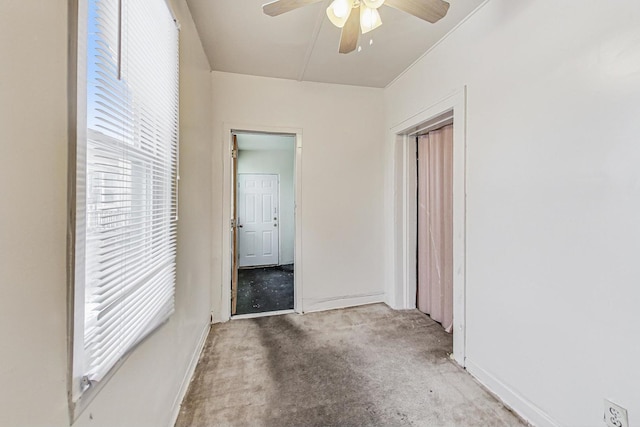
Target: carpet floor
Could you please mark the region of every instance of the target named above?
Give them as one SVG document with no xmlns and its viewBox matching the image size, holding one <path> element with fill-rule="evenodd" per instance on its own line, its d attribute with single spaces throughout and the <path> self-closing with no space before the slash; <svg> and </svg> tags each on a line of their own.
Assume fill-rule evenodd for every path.
<svg viewBox="0 0 640 427">
<path fill-rule="evenodd" d="M 393 311 L 383 303 L 353 308 L 301 315 L 296 314 L 236 320 L 213 326 L 176 423 L 178 427 L 232 426 L 483 426 L 520 426 L 525 425 L 478 384 L 473 378 L 450 359 L 452 336 L 444 332 L 440 325 L 418 311 Z"/>
<path fill-rule="evenodd" d="M 292 264 L 273 267 L 242 269 L 238 270 L 238 297 L 236 314 L 237 315 L 294 309 L 294 266 Z"/>
</svg>

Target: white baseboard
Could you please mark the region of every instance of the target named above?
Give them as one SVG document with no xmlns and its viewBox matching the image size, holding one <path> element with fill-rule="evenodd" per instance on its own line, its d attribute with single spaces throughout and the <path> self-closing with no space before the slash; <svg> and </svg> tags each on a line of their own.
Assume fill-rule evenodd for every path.
<svg viewBox="0 0 640 427">
<path fill-rule="evenodd" d="M 186 394 L 204 347 L 211 326 L 208 322 L 203 329 L 197 345 L 193 354 L 177 395 L 172 406 L 172 413 L 170 427 L 174 427 L 179 415 L 182 402 Z"/>
<path fill-rule="evenodd" d="M 516 414 L 532 425 L 538 427 L 560 427 L 560 423 L 556 422 L 547 414 L 530 401 L 522 396 L 491 374 L 477 365 L 467 358 L 466 361 L 466 367 L 467 371 Z"/>
<path fill-rule="evenodd" d="M 345 296 L 323 299 L 303 299 L 303 309 L 304 313 L 315 312 L 329 310 L 352 307 L 362 305 L 385 302 L 385 293 L 381 293 L 356 295 L 350 296 Z"/>
</svg>

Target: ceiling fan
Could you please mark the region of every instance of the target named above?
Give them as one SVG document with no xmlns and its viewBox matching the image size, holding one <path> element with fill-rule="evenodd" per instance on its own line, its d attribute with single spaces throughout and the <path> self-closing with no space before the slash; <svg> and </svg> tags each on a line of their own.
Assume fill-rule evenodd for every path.
<svg viewBox="0 0 640 427">
<path fill-rule="evenodd" d="M 450 4 L 443 0 L 333 0 L 327 10 L 327 16 L 334 25 L 342 29 L 339 52 L 344 54 L 352 52 L 356 49 L 360 32 L 364 34 L 380 26 L 382 22 L 378 10 L 383 4 L 408 13 L 431 23 L 435 23 L 447 14 Z M 276 0 L 263 5 L 263 10 L 266 15 L 276 16 L 304 6 L 319 2 L 324 0 Z"/>
</svg>

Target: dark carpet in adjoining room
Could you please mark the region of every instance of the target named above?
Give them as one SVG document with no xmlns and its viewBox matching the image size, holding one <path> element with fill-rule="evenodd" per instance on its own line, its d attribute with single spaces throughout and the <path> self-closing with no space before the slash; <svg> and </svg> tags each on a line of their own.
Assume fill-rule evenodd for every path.
<svg viewBox="0 0 640 427">
<path fill-rule="evenodd" d="M 294 309 L 294 264 L 280 266 L 259 268 L 241 269 L 238 272 L 238 288 L 237 315 Z"/>
<path fill-rule="evenodd" d="M 523 423 L 482 387 L 464 370 L 451 360 L 452 338 L 441 326 L 417 310 L 395 311 L 383 304 L 301 315 L 293 314 L 236 320 L 213 325 L 187 394 L 183 402 L 176 427 L 247 426 L 280 427 L 319 426 L 524 427 Z"/>
</svg>

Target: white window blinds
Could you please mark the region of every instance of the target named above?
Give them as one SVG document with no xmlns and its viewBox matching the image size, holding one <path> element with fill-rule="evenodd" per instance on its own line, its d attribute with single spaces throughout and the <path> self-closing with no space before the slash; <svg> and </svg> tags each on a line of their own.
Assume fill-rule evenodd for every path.
<svg viewBox="0 0 640 427">
<path fill-rule="evenodd" d="M 83 340 L 83 346 L 74 345 L 74 376 L 81 381 L 80 392 L 94 381 L 100 381 L 125 354 L 169 317 L 174 309 L 177 202 L 178 125 L 178 28 L 164 0 L 87 0 L 86 81 L 86 129 L 78 129 L 76 252 L 76 330 L 81 325 L 82 333 L 74 336 Z"/>
</svg>

